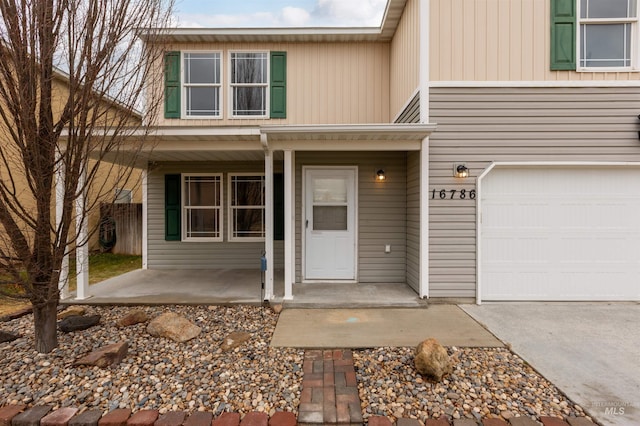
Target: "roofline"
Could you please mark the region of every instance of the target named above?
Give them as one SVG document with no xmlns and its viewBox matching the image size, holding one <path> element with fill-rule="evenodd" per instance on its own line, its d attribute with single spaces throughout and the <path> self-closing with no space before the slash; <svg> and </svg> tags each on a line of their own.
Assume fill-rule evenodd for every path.
<svg viewBox="0 0 640 426">
<path fill-rule="evenodd" d="M 388 0 L 386 6 L 380 26 L 374 27 L 266 27 L 232 28 L 144 28 L 138 29 L 138 34 L 141 39 L 146 41 L 150 40 L 164 42 L 184 42 L 191 38 L 197 37 L 198 41 L 209 42 L 266 41 L 271 42 L 294 41 L 323 41 L 327 39 L 338 41 L 390 41 L 395 33 L 407 0 Z"/>
</svg>

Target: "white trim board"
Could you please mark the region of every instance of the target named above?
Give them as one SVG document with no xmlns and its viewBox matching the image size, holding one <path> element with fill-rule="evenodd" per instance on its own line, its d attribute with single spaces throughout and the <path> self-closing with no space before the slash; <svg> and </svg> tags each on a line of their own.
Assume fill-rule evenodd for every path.
<svg viewBox="0 0 640 426">
<path fill-rule="evenodd" d="M 572 81 L 432 81 L 428 84 L 433 88 L 472 88 L 493 87 L 497 88 L 524 87 L 559 87 L 557 88 L 567 87 L 640 87 L 640 80 L 590 80 L 578 81 L 574 80 Z"/>
</svg>

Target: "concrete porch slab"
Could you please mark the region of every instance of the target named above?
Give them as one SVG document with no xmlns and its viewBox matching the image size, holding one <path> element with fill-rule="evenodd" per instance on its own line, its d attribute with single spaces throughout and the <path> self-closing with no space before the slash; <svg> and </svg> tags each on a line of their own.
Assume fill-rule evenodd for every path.
<svg viewBox="0 0 640 426">
<path fill-rule="evenodd" d="M 445 346 L 480 347 L 501 347 L 505 345 L 456 305 L 432 305 L 427 307 L 412 309 L 395 308 L 385 309 L 285 309 L 280 315 L 271 343 L 273 347 L 318 348 L 359 348 L 382 347 L 413 347 L 423 340 L 433 337 Z"/>
</svg>

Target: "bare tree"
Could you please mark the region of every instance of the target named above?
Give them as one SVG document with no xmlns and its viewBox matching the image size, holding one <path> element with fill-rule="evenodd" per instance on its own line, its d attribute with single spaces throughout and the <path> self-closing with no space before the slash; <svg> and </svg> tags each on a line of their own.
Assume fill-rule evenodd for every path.
<svg viewBox="0 0 640 426">
<path fill-rule="evenodd" d="M 140 28 L 168 27 L 173 0 L 0 0 L 0 233 L 6 237 L 0 245 L 0 270 L 4 269 L 24 290 L 33 305 L 36 351 L 48 352 L 57 346 L 56 311 L 59 300 L 58 283 L 63 259 L 73 248 L 87 243 L 86 239 L 78 237 L 76 200 L 85 200 L 80 217 L 87 214 L 94 204 L 85 195 L 91 190 L 95 200 L 108 193 L 113 197 L 113 186 L 121 185 L 144 140 L 137 137 L 135 145 L 126 141 L 132 133 L 145 135 L 150 130 L 145 123 L 153 123 L 157 106 L 144 97 L 156 80 L 149 75 L 162 54 L 138 42 L 136 31 Z M 57 201 L 62 208 L 56 218 L 56 178 L 62 178 L 64 189 Z M 135 113 L 143 104 L 148 117 L 142 120 Z"/>
</svg>

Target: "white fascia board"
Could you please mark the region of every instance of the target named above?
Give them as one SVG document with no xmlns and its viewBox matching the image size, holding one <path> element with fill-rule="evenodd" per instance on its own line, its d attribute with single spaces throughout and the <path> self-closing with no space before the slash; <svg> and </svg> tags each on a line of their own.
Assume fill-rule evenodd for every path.
<svg viewBox="0 0 640 426">
<path fill-rule="evenodd" d="M 260 132 L 269 135 L 275 135 L 280 134 L 284 135 L 303 134 L 307 135 L 312 134 L 324 135 L 335 134 L 411 134 L 427 136 L 436 129 L 436 124 L 363 124 L 361 125 L 300 125 L 278 126 L 264 126 L 260 128 Z"/>
</svg>

